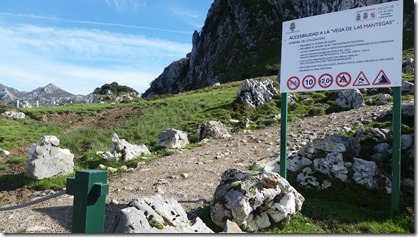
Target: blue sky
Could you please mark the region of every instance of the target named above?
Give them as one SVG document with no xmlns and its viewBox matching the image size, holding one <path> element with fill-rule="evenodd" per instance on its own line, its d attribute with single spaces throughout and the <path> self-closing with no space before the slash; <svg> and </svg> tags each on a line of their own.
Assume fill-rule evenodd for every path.
<svg viewBox="0 0 418 237">
<path fill-rule="evenodd" d="M 186 56 L 192 49 L 192 35 L 195 30 L 201 30 L 213 0 L 24 0 L 0 0 L 0 84 L 23 91 L 30 91 L 38 87 L 52 83 L 73 94 L 89 94 L 97 87 L 114 81 L 131 87 L 142 93 L 149 88 L 149 83 L 160 75 L 170 63 Z"/>
</svg>

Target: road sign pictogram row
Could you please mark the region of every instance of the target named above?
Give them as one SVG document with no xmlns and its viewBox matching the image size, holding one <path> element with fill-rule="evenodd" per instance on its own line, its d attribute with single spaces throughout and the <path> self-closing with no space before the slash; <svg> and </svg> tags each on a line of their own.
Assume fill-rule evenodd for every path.
<svg viewBox="0 0 418 237">
<path fill-rule="evenodd" d="M 317 78 L 312 75 L 307 75 L 301 79 L 296 76 L 290 77 L 287 81 L 287 85 L 288 89 L 294 91 L 298 89 L 301 85 L 306 90 L 310 90 L 316 86 L 317 83 L 319 87 L 325 89 L 330 87 L 335 83 L 340 88 L 345 88 L 351 85 L 351 87 L 355 87 L 370 86 L 370 81 L 362 70 L 357 76 L 355 80 L 351 80 L 353 79 L 350 73 L 346 72 L 341 72 L 334 78 L 331 74 L 327 73 L 323 74 Z M 382 85 L 390 85 L 391 83 L 389 79 L 383 70 L 380 70 L 372 84 L 377 86 Z"/>
</svg>

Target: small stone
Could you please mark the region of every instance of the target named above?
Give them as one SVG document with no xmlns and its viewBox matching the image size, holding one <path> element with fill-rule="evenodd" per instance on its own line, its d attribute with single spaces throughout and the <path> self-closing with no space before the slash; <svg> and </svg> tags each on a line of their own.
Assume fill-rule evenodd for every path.
<svg viewBox="0 0 418 237">
<path fill-rule="evenodd" d="M 236 222 L 232 222 L 228 219 L 225 226 L 223 230 L 224 233 L 243 233 L 243 232 L 240 228 Z"/>
<path fill-rule="evenodd" d="M 108 167 L 107 170 L 107 171 L 111 173 L 115 173 L 119 170 L 117 169 L 112 167 Z"/>
<path fill-rule="evenodd" d="M 35 233 L 44 232 L 50 230 L 50 228 L 43 226 L 35 225 L 37 226 L 31 226 L 26 229 L 26 232 L 29 233 Z"/>
<path fill-rule="evenodd" d="M 186 173 L 182 173 L 180 176 L 183 178 L 188 178 L 190 175 Z"/>
<path fill-rule="evenodd" d="M 116 205 L 120 204 L 119 203 L 116 199 L 112 199 L 110 203 Z"/>
</svg>

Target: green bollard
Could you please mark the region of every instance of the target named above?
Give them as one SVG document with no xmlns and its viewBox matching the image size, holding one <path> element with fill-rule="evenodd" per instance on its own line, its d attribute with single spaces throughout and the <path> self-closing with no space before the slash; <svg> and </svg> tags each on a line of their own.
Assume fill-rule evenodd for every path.
<svg viewBox="0 0 418 237">
<path fill-rule="evenodd" d="M 77 171 L 75 178 L 67 178 L 66 190 L 66 194 L 74 195 L 73 205 L 72 226 L 72 233 L 104 233 L 105 207 L 105 198 L 109 191 L 109 186 L 107 183 L 107 172 L 99 170 L 84 170 L 80 171 Z"/>
</svg>

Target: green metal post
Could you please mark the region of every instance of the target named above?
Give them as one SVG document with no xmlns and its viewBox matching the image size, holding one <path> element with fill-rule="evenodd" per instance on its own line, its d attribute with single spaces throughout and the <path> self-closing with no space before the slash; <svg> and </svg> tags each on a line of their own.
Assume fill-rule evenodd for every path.
<svg viewBox="0 0 418 237">
<path fill-rule="evenodd" d="M 283 178 L 287 179 L 287 130 L 288 110 L 288 93 L 281 93 L 281 123 L 280 154 L 280 174 Z"/>
<path fill-rule="evenodd" d="M 401 109 L 402 105 L 401 98 L 401 87 L 393 87 L 393 117 L 392 126 L 393 130 L 392 157 L 392 191 L 391 210 L 392 214 L 396 214 L 399 212 L 400 200 L 400 196 L 401 162 Z"/>
<path fill-rule="evenodd" d="M 104 233 L 105 207 L 105 198 L 109 191 L 109 186 L 107 183 L 107 172 L 100 170 L 84 170 L 82 171 L 77 171 L 75 178 L 67 178 L 66 191 L 67 194 L 74 195 L 72 222 L 72 233 Z"/>
</svg>

